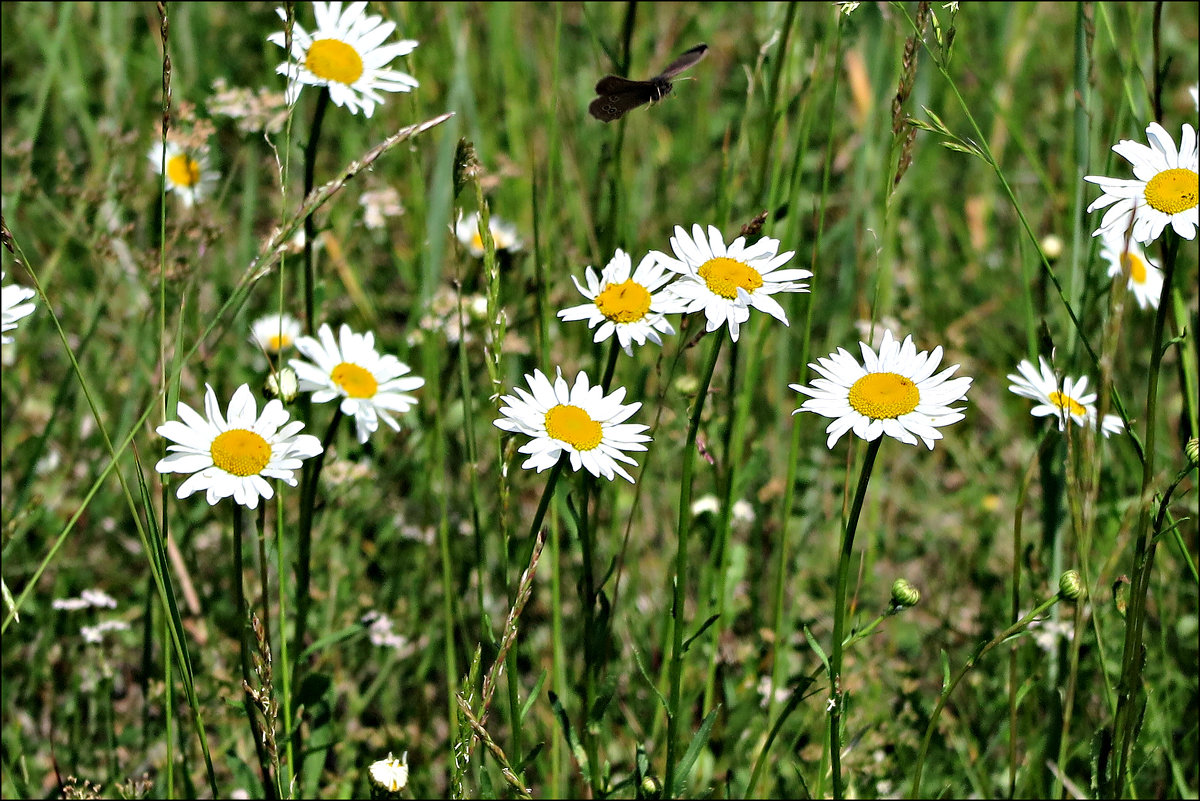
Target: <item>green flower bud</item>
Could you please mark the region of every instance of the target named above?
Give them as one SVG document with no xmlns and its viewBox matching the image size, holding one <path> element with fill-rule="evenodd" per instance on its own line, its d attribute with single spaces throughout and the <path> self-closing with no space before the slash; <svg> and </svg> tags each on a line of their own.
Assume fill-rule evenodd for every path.
<svg viewBox="0 0 1200 801">
<path fill-rule="evenodd" d="M 646 775 L 641 779 L 639 798 L 652 799 L 652 800 L 661 798 L 663 789 L 662 782 L 656 777 L 652 775 Z"/>
<path fill-rule="evenodd" d="M 1113 583 L 1112 588 L 1115 606 L 1119 614 L 1124 619 L 1126 612 L 1130 582 L 1128 576 L 1122 575 Z"/>
<path fill-rule="evenodd" d="M 1086 591 L 1079 573 L 1075 570 L 1068 570 L 1061 575 L 1059 583 L 1059 595 L 1063 600 L 1074 601 L 1086 596 Z"/>
<path fill-rule="evenodd" d="M 1196 437 L 1191 437 L 1185 445 L 1185 451 L 1189 464 L 1194 468 L 1200 461 L 1200 443 Z"/>
<path fill-rule="evenodd" d="M 900 608 L 915 606 L 920 601 L 920 593 L 917 588 L 904 578 L 899 578 L 894 581 L 891 590 L 891 602 L 895 607 Z"/>
</svg>

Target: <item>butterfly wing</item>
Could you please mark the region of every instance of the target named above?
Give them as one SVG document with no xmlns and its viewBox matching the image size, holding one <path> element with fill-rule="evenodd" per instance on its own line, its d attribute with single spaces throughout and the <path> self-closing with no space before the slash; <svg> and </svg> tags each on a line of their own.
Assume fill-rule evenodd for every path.
<svg viewBox="0 0 1200 801">
<path fill-rule="evenodd" d="M 633 91 L 611 94 L 602 94 L 591 102 L 588 110 L 593 117 L 604 122 L 608 122 L 616 120 L 632 109 L 651 101 L 650 89 L 638 89 Z"/>
<path fill-rule="evenodd" d="M 614 75 L 607 75 L 596 84 L 595 91 L 598 95 L 615 94 L 620 94 L 628 92 L 643 91 L 648 87 L 648 82 L 644 81 L 637 81 L 619 77 Z"/>
<path fill-rule="evenodd" d="M 690 49 L 682 54 L 669 64 L 658 77 L 662 79 L 669 80 L 689 68 L 693 66 L 705 57 L 708 48 L 706 44 L 702 43 Z"/>
</svg>

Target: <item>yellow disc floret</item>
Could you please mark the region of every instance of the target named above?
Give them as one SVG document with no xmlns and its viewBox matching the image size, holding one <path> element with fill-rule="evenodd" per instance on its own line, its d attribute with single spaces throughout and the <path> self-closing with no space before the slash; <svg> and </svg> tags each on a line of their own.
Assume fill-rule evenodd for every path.
<svg viewBox="0 0 1200 801">
<path fill-rule="evenodd" d="M 592 419 L 584 409 L 573 405 L 558 404 L 545 414 L 546 433 L 551 437 L 568 443 L 581 452 L 590 450 L 601 444 L 603 432 L 601 424 Z"/>
<path fill-rule="evenodd" d="M 651 303 L 651 295 L 644 286 L 631 279 L 619 284 L 609 284 L 595 299 L 596 306 L 605 317 L 615 323 L 632 323 L 643 319 L 649 310 Z"/>
<path fill-rule="evenodd" d="M 763 285 L 763 279 L 759 272 L 745 263 L 725 257 L 717 257 L 704 262 L 698 269 L 698 274 L 704 281 L 711 292 L 732 301 L 737 298 L 737 289 L 741 288 L 751 294 Z"/>
<path fill-rule="evenodd" d="M 1153 208 L 1168 215 L 1174 215 L 1196 207 L 1198 202 L 1198 176 L 1196 172 L 1185 168 L 1172 168 L 1160 172 L 1147 182 L 1144 192 L 1147 203 Z"/>
<path fill-rule="evenodd" d="M 370 371 L 352 363 L 344 362 L 337 365 L 330 374 L 333 381 L 351 398 L 373 398 L 378 389 L 378 383 Z"/>
<path fill-rule="evenodd" d="M 235 476 L 244 477 L 260 473 L 269 463 L 271 455 L 271 445 L 260 435 L 247 429 L 233 429 L 222 433 L 215 438 L 209 449 L 215 466 Z"/>
<path fill-rule="evenodd" d="M 854 410 L 871 419 L 894 419 L 913 411 L 920 401 L 920 393 L 913 381 L 909 378 L 895 373 L 883 372 L 868 374 L 857 380 L 850 389 L 848 396 L 849 403 Z"/>
<path fill-rule="evenodd" d="M 305 59 L 305 67 L 318 78 L 352 86 L 363 74 L 363 62 L 359 53 L 351 46 L 337 39 L 321 39 L 313 42 L 307 52 Z"/>
</svg>

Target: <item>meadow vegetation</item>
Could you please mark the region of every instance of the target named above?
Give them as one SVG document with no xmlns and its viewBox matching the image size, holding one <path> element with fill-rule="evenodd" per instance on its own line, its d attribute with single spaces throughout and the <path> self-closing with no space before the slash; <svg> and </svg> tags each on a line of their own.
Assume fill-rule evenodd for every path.
<svg viewBox="0 0 1200 801">
<path fill-rule="evenodd" d="M 364 9 L 395 24 L 391 69 L 407 74 L 364 105 L 356 93 L 307 84 L 286 104 L 285 49 L 319 26 L 309 4 L 139 3 L 0 3 L 4 261 L 2 795 L 13 797 L 836 797 L 1194 797 L 1200 789 L 1197 477 L 1197 240 L 1195 236 L 1198 7 L 1195 3 L 382 3 Z M 1120 140 L 1153 145 L 1155 121 L 1182 152 L 1167 189 L 1181 204 L 1152 237 L 1124 216 L 1102 234 L 1101 177 L 1141 180 Z M 647 79 L 699 42 L 709 47 L 661 100 L 606 123 L 587 113 L 603 75 Z M 215 411 L 269 454 L 241 473 L 189 477 L 235 439 L 188 440 Z M 594 279 L 622 253 L 644 307 Z M 862 383 L 829 381 L 879 352 L 894 357 Z M 296 318 L 296 330 L 251 328 L 276 312 Z M 715 269 L 738 290 L 713 290 Z"/>
</svg>

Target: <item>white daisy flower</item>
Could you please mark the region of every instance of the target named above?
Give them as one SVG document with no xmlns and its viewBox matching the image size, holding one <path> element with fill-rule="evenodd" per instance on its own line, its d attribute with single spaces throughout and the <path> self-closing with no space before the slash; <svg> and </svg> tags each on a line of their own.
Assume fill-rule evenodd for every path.
<svg viewBox="0 0 1200 801">
<path fill-rule="evenodd" d="M 1017 366 L 1018 373 L 1006 376 L 1012 383 L 1008 389 L 1015 394 L 1039 402 L 1030 412 L 1035 417 L 1053 416 L 1058 420 L 1059 431 L 1065 430 L 1068 416 L 1074 426 L 1085 425 L 1100 429 L 1105 437 L 1123 430 L 1123 424 L 1118 416 L 1106 415 L 1101 424 L 1097 426 L 1096 394 L 1087 392 L 1088 377 L 1084 376 L 1078 378 L 1064 377 L 1061 384 L 1052 367 L 1044 358 L 1039 356 L 1040 369 L 1036 371 L 1031 361 L 1023 360 Z"/>
<path fill-rule="evenodd" d="M 298 484 L 293 472 L 300 468 L 303 460 L 322 452 L 321 442 L 314 436 L 298 433 L 305 425 L 300 421 L 293 421 L 279 400 L 268 401 L 258 416 L 255 399 L 248 385 L 243 384 L 234 392 L 224 418 L 212 387 L 206 384 L 205 406 L 206 418 L 181 401 L 177 408 L 178 421 L 168 421 L 156 429 L 161 436 L 178 444 L 168 446 L 169 454 L 156 464 L 159 473 L 192 473 L 179 487 L 176 497 L 183 499 L 200 490 L 205 490 L 207 503 L 214 506 L 221 498 L 230 497 L 237 503 L 252 509 L 257 507 L 259 498 L 270 499 L 275 492 L 267 479 L 281 479 L 291 486 Z"/>
<path fill-rule="evenodd" d="M 321 324 L 317 338 L 302 336 L 295 341 L 297 350 L 314 363 L 293 359 L 289 361 L 300 380 L 300 391 L 313 391 L 313 402 L 322 403 L 341 398 L 340 411 L 355 420 L 358 440 L 363 444 L 375 432 L 381 419 L 398 432 L 401 426 L 391 414 L 408 412 L 417 402 L 417 398 L 403 393 L 423 387 L 425 379 L 407 375 L 411 368 L 392 355 L 382 355 L 375 350 L 373 333 L 355 334 L 345 323 L 340 327 L 337 341 L 329 324 Z"/>
<path fill-rule="evenodd" d="M 1126 251 L 1126 232 L 1119 227 L 1102 231 L 1102 243 L 1100 254 L 1109 264 L 1107 272 L 1108 277 L 1127 275 L 1129 289 L 1133 294 L 1140 308 L 1157 308 L 1162 291 L 1163 277 L 1161 270 L 1144 252 L 1136 242 L 1130 239 Z"/>
<path fill-rule="evenodd" d="M 963 400 L 973 380 L 968 377 L 949 379 L 960 365 L 953 365 L 934 375 L 943 355 L 940 345 L 931 352 L 917 352 L 910 334 L 901 344 L 895 341 L 890 330 L 885 330 L 878 356 L 866 342 L 860 342 L 863 366 L 843 348 L 809 367 L 822 376 L 806 386 L 791 383 L 790 388 L 810 397 L 796 411 L 813 412 L 833 419 L 826 431 L 829 435 L 827 446 L 831 449 L 840 437 L 849 430 L 862 439 L 872 441 L 885 434 L 907 444 L 916 444 L 918 437 L 931 451 L 935 440 L 943 438 L 939 428 L 963 420 L 962 408 L 950 405 Z"/>
<path fill-rule="evenodd" d="M 807 292 L 807 285 L 794 282 L 812 275 L 810 271 L 799 269 L 776 270 L 792 258 L 792 251 L 776 255 L 780 241 L 765 237 L 747 248 L 744 237 L 738 237 L 726 247 L 719 229 L 709 225 L 707 238 L 702 227 L 696 223 L 690 236 L 678 225 L 670 242 L 676 259 L 660 252 L 653 252 L 661 264 L 682 277 L 670 285 L 670 291 L 685 301 L 681 311 L 688 313 L 704 310 L 706 318 L 706 331 L 710 332 L 727 323 L 733 342 L 738 340 L 740 325 L 748 320 L 751 307 L 769 314 L 787 325 L 788 321 L 783 308 L 770 296 L 778 292 Z"/>
<path fill-rule="evenodd" d="M 1157 239 L 1168 223 L 1179 236 L 1189 240 L 1194 239 L 1200 220 L 1198 205 L 1198 153 L 1196 130 L 1189 124 L 1183 124 L 1180 146 L 1177 151 L 1173 139 L 1159 123 L 1153 121 L 1146 129 L 1149 147 L 1131 140 L 1123 140 L 1111 149 L 1132 164 L 1135 179 L 1120 179 L 1101 176 L 1085 176 L 1084 180 L 1098 184 L 1104 193 L 1087 207 L 1087 212 L 1108 207 L 1094 236 L 1106 229 L 1127 230 L 1132 219 L 1132 238 L 1143 245 Z"/>
<path fill-rule="evenodd" d="M 384 46 L 383 41 L 397 28 L 394 23 L 364 12 L 367 2 L 352 2 L 343 13 L 341 2 L 313 2 L 317 28 L 310 35 L 298 22 L 293 25 L 290 59 L 275 70 L 288 78 L 287 103 L 294 103 L 304 85 L 328 87 L 332 102 L 356 115 L 360 109 L 370 119 L 376 105 L 385 102 L 380 92 L 407 92 L 419 85 L 416 79 L 404 72 L 385 68 L 394 58 L 411 53 L 419 43 L 414 40 L 404 40 Z M 286 47 L 285 32 L 281 31 L 268 35 L 267 40 L 281 47 Z M 278 8 L 276 13 L 287 22 L 285 9 Z"/>
<path fill-rule="evenodd" d="M 477 210 L 459 218 L 455 226 L 455 235 L 474 257 L 481 257 L 484 253 L 484 246 L 479 230 L 479 215 Z M 494 215 L 489 215 L 489 227 L 497 251 L 520 252 L 525 244 L 520 238 L 516 226 Z"/>
<path fill-rule="evenodd" d="M 201 148 L 189 151 L 176 142 L 168 140 L 165 147 L 160 139 L 151 146 L 148 157 L 156 173 L 163 173 L 165 152 L 165 190 L 174 193 L 186 207 L 190 207 L 210 195 L 219 179 L 219 174 L 209 168 L 209 159 L 207 149 Z"/>
<path fill-rule="evenodd" d="M 375 761 L 369 767 L 370 778 L 375 787 L 387 793 L 399 793 L 407 784 L 409 773 L 406 751 L 402 759 L 396 759 L 389 752 L 388 759 Z"/>
<path fill-rule="evenodd" d="M 502 396 L 501 418 L 494 421 L 494 425 L 503 430 L 534 437 L 518 451 L 530 456 L 521 466 L 541 472 L 554 466 L 564 453 L 569 454 L 572 471 L 585 467 L 593 476 L 611 479 L 618 474 L 632 483 L 634 479 L 617 463 L 638 464 L 624 452 L 646 450 L 644 443 L 652 439 L 642 433 L 648 425 L 623 423 L 643 405 L 639 402 L 624 405 L 625 388 L 620 388 L 605 397 L 601 386 L 590 386 L 586 372 L 579 372 L 574 385 L 569 388 L 559 369 L 553 385 L 539 369 L 524 377 L 533 393 L 515 387 L 516 396 Z"/>
<path fill-rule="evenodd" d="M 2 309 L 0 331 L 6 332 L 15 329 L 19 320 L 31 314 L 35 308 L 35 304 L 27 301 L 37 295 L 34 290 L 15 284 L 10 284 L 0 289 L 0 305 Z M 8 344 L 14 342 L 13 338 L 0 334 L 0 344 Z M 0 279 L 4 278 L 4 273 L 0 271 Z"/>
<path fill-rule="evenodd" d="M 660 291 L 673 277 L 658 263 L 657 256 L 652 253 L 644 257 L 634 271 L 628 254 L 618 248 L 614 256 L 598 276 L 590 265 L 585 270 L 586 286 L 572 276 L 575 286 L 590 302 L 559 311 L 557 316 L 564 321 L 586 320 L 590 328 L 597 328 L 593 342 L 605 341 L 615 333 L 622 348 L 631 355 L 633 341 L 642 346 L 648 340 L 662 346 L 660 333 L 675 334 L 674 329 L 663 315 L 682 311 L 682 302 L 668 290 Z"/>
<path fill-rule="evenodd" d="M 263 316 L 254 321 L 251 326 L 250 341 L 266 353 L 271 354 L 277 354 L 292 347 L 301 333 L 301 325 L 298 320 L 286 314 L 272 313 Z"/>
</svg>

